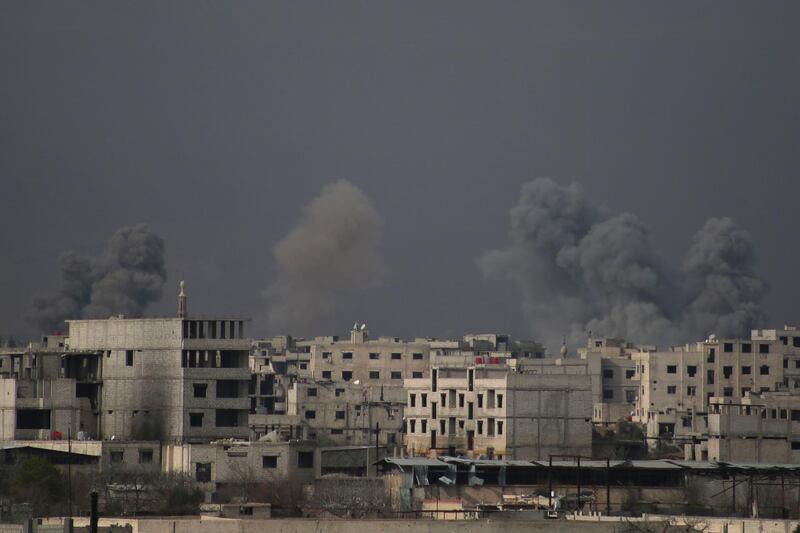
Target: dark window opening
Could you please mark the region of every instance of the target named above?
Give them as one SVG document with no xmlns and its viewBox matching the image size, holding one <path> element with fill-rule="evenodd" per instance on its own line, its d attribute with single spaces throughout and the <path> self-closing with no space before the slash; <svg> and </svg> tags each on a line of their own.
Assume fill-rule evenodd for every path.
<svg viewBox="0 0 800 533">
<path fill-rule="evenodd" d="M 202 427 L 203 423 L 203 413 L 190 413 L 189 418 L 190 416 L 190 427 Z"/>
<path fill-rule="evenodd" d="M 193 386 L 193 396 L 196 398 L 206 398 L 208 384 L 202 384 L 194 383 Z"/>
<path fill-rule="evenodd" d="M 277 468 L 278 456 L 272 455 L 266 455 L 262 457 L 262 468 L 269 469 Z"/>
<path fill-rule="evenodd" d="M 309 452 L 300 451 L 298 454 L 298 468 L 314 468 L 314 452 Z"/>
</svg>

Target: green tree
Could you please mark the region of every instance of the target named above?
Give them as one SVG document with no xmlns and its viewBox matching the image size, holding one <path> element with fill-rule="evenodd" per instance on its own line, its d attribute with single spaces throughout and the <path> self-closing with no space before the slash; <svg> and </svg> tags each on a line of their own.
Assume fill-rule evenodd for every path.
<svg viewBox="0 0 800 533">
<path fill-rule="evenodd" d="M 20 462 L 15 466 L 10 487 L 11 496 L 14 501 L 20 503 L 26 502 L 32 505 L 34 514 L 39 515 L 47 514 L 56 510 L 55 506 L 64 500 L 65 494 L 65 480 L 56 467 L 43 458 L 33 457 Z"/>
</svg>

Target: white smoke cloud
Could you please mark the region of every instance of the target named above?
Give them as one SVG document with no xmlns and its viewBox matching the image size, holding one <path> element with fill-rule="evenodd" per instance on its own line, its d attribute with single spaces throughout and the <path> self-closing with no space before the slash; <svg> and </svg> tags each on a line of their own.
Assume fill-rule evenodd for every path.
<svg viewBox="0 0 800 533">
<path fill-rule="evenodd" d="M 320 194 L 305 207 L 300 221 L 273 249 L 277 267 L 276 279 L 266 291 L 269 307 L 268 322 L 273 331 L 310 334 L 322 319 L 333 314 L 350 294 L 382 285 L 385 269 L 379 250 L 382 238 L 383 221 L 366 196 L 351 182 L 340 180 L 324 187 Z"/>
</svg>

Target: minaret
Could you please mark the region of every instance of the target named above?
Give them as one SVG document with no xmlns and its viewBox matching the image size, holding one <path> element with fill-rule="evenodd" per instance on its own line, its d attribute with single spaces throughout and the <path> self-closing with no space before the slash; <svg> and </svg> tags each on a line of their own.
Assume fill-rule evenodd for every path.
<svg viewBox="0 0 800 533">
<path fill-rule="evenodd" d="M 182 279 L 180 282 L 180 290 L 178 298 L 178 318 L 186 318 L 187 314 L 187 306 L 185 290 L 185 283 Z"/>
</svg>

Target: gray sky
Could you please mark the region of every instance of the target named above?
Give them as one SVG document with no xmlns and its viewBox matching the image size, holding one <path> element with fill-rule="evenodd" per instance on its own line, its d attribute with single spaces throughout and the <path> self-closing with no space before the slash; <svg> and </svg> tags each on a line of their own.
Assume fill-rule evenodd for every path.
<svg viewBox="0 0 800 533">
<path fill-rule="evenodd" d="M 185 276 L 192 313 L 236 312 L 255 317 L 255 334 L 268 335 L 263 291 L 274 279 L 272 247 L 298 222 L 303 206 L 335 179 L 348 179 L 366 194 L 384 219 L 383 255 L 389 272 L 384 287 L 355 296 L 316 333 L 344 333 L 355 320 L 367 321 L 373 333 L 446 336 L 477 330 L 526 331 L 515 288 L 483 278 L 475 258 L 508 242 L 509 209 L 517 202 L 522 184 L 542 175 L 563 183 L 577 182 L 599 203 L 638 215 L 650 229 L 657 249 L 679 266 L 693 233 L 711 216 L 729 216 L 751 233 L 759 246 L 759 272 L 772 286 L 764 304 L 774 326 L 798 321 L 797 245 L 800 145 L 800 4 L 793 2 L 558 2 L 3 2 L 0 6 L 0 251 L 0 332 L 24 337 L 37 333 L 22 320 L 34 294 L 55 290 L 59 282 L 56 258 L 66 248 L 96 254 L 119 226 L 143 222 L 166 240 L 168 280 L 161 303 L 151 313 L 174 313 L 178 279 Z"/>
</svg>

